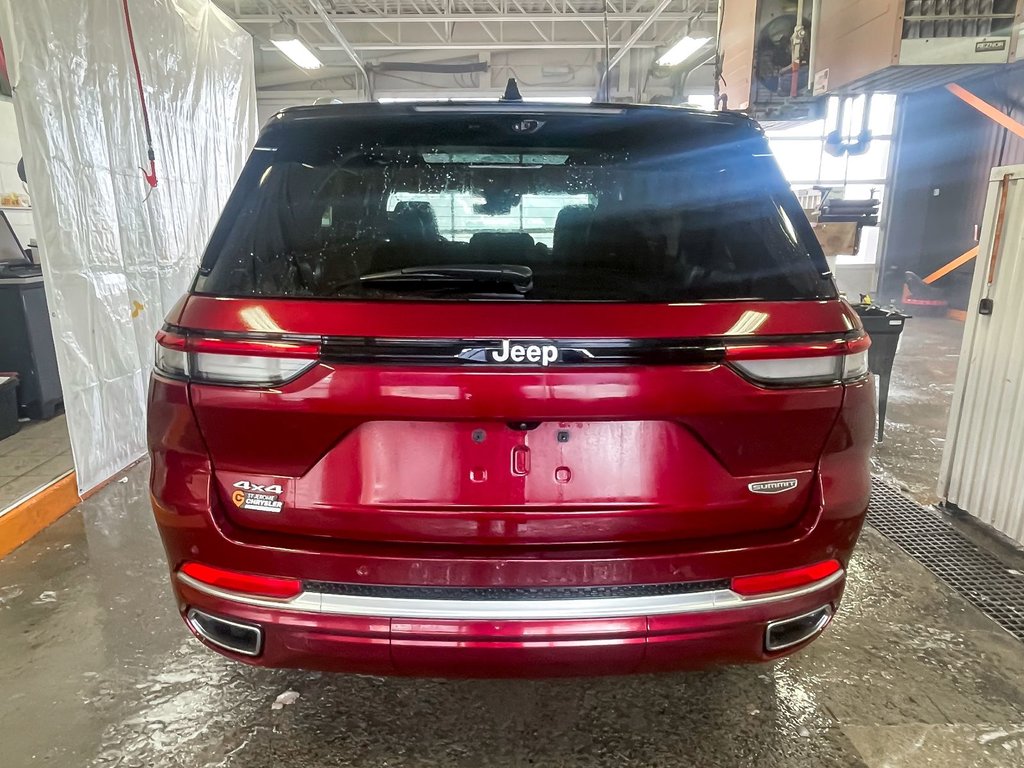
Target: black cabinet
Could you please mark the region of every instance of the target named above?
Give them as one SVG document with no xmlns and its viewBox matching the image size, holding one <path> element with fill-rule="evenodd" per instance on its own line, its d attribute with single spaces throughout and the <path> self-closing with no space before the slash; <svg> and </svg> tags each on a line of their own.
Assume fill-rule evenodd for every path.
<svg viewBox="0 0 1024 768">
<path fill-rule="evenodd" d="M 16 372 L 19 378 L 18 395 L 18 408 L 20 416 L 32 419 L 49 419 L 63 409 L 63 401 L 42 275 L 0 277 L 0 372 Z"/>
</svg>

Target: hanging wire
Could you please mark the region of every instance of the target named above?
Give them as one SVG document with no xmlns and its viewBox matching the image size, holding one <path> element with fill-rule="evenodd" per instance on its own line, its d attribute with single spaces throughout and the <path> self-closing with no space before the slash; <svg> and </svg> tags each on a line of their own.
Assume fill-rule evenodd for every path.
<svg viewBox="0 0 1024 768">
<path fill-rule="evenodd" d="M 123 0 L 123 10 L 129 45 L 136 81 L 143 122 L 149 166 L 148 171 L 145 167 L 139 166 L 148 187 L 143 202 L 148 201 L 150 195 L 158 183 L 155 162 L 155 154 L 149 115 L 134 36 L 129 11 L 128 0 Z"/>
</svg>

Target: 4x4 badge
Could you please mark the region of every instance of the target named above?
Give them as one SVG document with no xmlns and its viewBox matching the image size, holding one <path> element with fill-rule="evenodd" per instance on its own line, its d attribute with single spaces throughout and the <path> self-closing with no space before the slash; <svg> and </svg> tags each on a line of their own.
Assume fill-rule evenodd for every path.
<svg viewBox="0 0 1024 768">
<path fill-rule="evenodd" d="M 283 510 L 284 503 L 281 497 L 283 493 L 283 487 L 279 484 L 264 485 L 251 482 L 247 480 L 235 482 L 232 487 L 236 489 L 231 494 L 231 502 L 240 509 L 256 512 L 279 513 Z"/>
<path fill-rule="evenodd" d="M 755 482 L 748 484 L 748 488 L 752 493 L 763 494 L 776 494 L 791 490 L 797 487 L 798 483 L 798 479 L 782 479 L 780 480 Z"/>
</svg>

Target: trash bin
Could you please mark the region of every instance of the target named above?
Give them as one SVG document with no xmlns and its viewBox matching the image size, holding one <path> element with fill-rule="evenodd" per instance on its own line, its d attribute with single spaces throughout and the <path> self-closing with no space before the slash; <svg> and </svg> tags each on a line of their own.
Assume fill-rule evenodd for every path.
<svg viewBox="0 0 1024 768">
<path fill-rule="evenodd" d="M 880 442 L 883 438 L 887 400 L 891 374 L 901 334 L 906 320 L 912 317 L 893 308 L 882 308 L 872 304 L 853 304 L 872 342 L 868 354 L 868 363 L 870 372 L 879 376 L 878 399 L 878 419 L 877 438 Z"/>
</svg>

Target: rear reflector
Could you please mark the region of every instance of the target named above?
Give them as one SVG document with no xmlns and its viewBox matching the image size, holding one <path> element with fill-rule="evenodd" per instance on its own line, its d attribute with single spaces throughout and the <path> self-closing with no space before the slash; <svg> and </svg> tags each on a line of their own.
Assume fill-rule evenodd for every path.
<svg viewBox="0 0 1024 768">
<path fill-rule="evenodd" d="M 791 590 L 810 585 L 827 578 L 840 571 L 843 566 L 836 560 L 829 560 L 806 566 L 789 570 L 733 578 L 731 582 L 731 591 L 744 596 L 762 595 Z"/>
<path fill-rule="evenodd" d="M 195 562 L 187 562 L 179 569 L 181 573 L 204 584 L 223 590 L 245 594 L 284 599 L 295 597 L 302 592 L 302 582 L 297 579 L 284 578 L 232 571 L 218 568 Z"/>
<path fill-rule="evenodd" d="M 319 357 L 320 342 L 300 341 L 271 341 L 187 336 L 164 330 L 158 332 L 154 361 L 157 371 L 166 376 L 220 384 L 235 384 L 245 386 L 273 386 L 289 381 L 313 365 Z"/>
<path fill-rule="evenodd" d="M 868 374 L 867 351 L 871 341 L 866 335 L 851 339 L 842 338 L 816 343 L 739 345 L 726 347 L 726 359 L 733 368 L 752 381 L 768 386 L 818 386 L 853 382 Z"/>
</svg>

